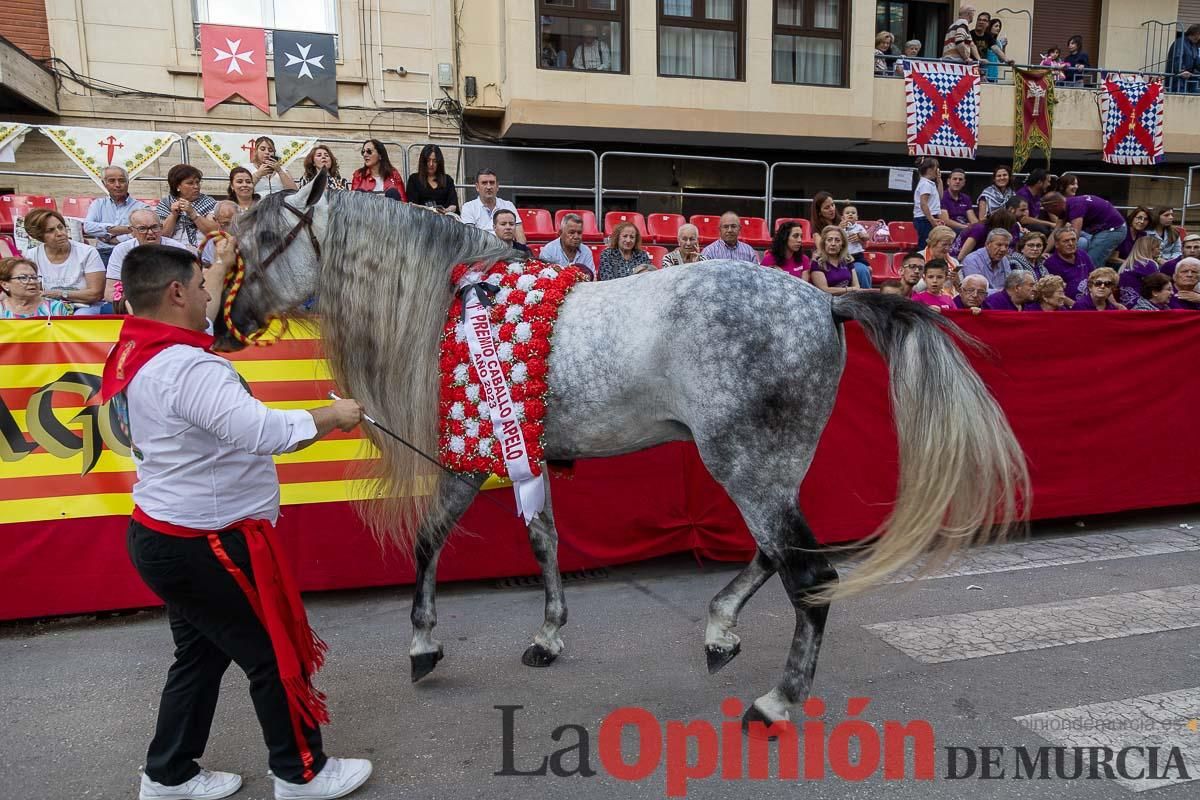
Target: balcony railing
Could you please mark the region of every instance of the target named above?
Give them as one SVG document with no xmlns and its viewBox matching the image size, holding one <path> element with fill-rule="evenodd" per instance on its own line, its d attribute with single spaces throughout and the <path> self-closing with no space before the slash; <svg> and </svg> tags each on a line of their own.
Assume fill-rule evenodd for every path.
<svg viewBox="0 0 1200 800">
<path fill-rule="evenodd" d="M 1055 70 L 1062 73 L 1083 74 L 1078 80 L 1056 80 L 1056 88 L 1071 88 L 1094 89 L 1102 82 L 1105 76 L 1112 74 L 1150 78 L 1163 78 L 1165 90 L 1168 94 L 1200 94 L 1200 78 L 1184 79 L 1173 73 L 1148 70 L 1116 69 L 1101 67 L 1066 67 Z M 1004 63 L 983 62 L 979 64 L 984 83 L 996 85 L 1012 85 L 1014 68 L 1031 69 L 1051 69 L 1044 65 L 1021 64 L 1008 65 Z M 905 58 L 901 56 L 887 56 L 889 67 L 888 73 L 876 73 L 875 77 L 883 79 L 899 79 L 903 76 L 895 72 L 894 65 Z M 988 67 L 995 67 L 996 80 L 989 80 L 988 74 Z M 944 59 L 920 58 L 912 60 L 937 61 Z"/>
</svg>

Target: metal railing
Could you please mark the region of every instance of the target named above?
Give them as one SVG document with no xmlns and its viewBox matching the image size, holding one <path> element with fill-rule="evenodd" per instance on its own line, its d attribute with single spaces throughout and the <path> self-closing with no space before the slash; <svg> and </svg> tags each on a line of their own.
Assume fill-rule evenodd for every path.
<svg viewBox="0 0 1200 800">
<path fill-rule="evenodd" d="M 1166 66 L 1167 58 L 1167 53 L 1172 43 L 1177 39 L 1179 26 L 1178 21 L 1147 20 L 1139 26 L 1145 29 L 1144 70 L 1156 70 Z"/>
<path fill-rule="evenodd" d="M 1047 70 L 1051 69 L 1064 75 L 1064 79 L 1056 80 L 1055 87 L 1061 89 L 1095 89 L 1107 75 L 1123 75 L 1164 79 L 1164 92 L 1171 94 L 1194 94 L 1190 83 L 1186 91 L 1180 78 L 1174 73 L 1141 69 L 1116 69 L 1108 67 L 1078 67 L 1066 66 L 1055 68 L 1039 64 L 1012 64 L 982 61 L 979 65 L 984 85 L 1013 85 L 1013 69 Z M 902 74 L 896 73 L 894 65 L 905 58 L 904 56 L 884 56 L 888 63 L 888 71 L 874 74 L 877 79 L 902 79 Z M 947 61 L 951 63 L 963 63 L 956 60 L 920 57 L 909 60 L 932 61 Z M 997 70 L 997 80 L 988 79 L 987 74 L 989 67 Z M 1084 75 L 1081 80 L 1065 80 L 1067 73 Z"/>
<path fill-rule="evenodd" d="M 546 153 L 591 157 L 592 165 L 593 185 L 588 187 L 561 186 L 545 184 L 517 184 L 501 183 L 501 191 L 519 191 L 537 193 L 549 193 L 583 195 L 592 195 L 595 212 L 598 220 L 602 217 L 602 209 L 600 185 L 600 159 L 594 151 L 579 148 L 526 147 L 505 145 L 432 142 L 444 150 L 506 152 L 521 154 Z M 419 152 L 429 142 L 408 144 L 405 154 L 406 165 L 409 161 L 409 154 L 414 151 L 418 154 L 414 161 L 419 161 Z M 467 176 L 463 176 L 462 182 L 455 185 L 461 201 L 465 201 L 467 189 L 475 182 L 466 183 Z"/>
<path fill-rule="evenodd" d="M 647 153 L 628 151 L 609 151 L 600 156 L 598 168 L 598 183 L 600 187 L 597 199 L 597 220 L 603 219 L 601 213 L 604 197 L 609 195 L 673 197 L 678 199 L 681 214 L 685 198 L 704 198 L 730 200 L 746 200 L 763 203 L 765 213 L 769 218 L 771 202 L 771 166 L 764 160 L 681 154 Z M 611 158 L 645 158 L 698 161 L 713 163 L 738 164 L 762 169 L 764 182 L 762 195 L 751 195 L 728 193 L 713 193 L 685 191 L 682 185 L 675 191 L 648 190 L 627 188 L 609 188 L 604 185 L 605 161 Z"/>
<path fill-rule="evenodd" d="M 1195 208 L 1200 209 L 1200 200 L 1193 202 L 1192 197 L 1193 190 L 1196 186 L 1195 179 L 1198 170 L 1200 170 L 1200 165 L 1193 165 L 1188 167 L 1188 171 L 1184 191 L 1184 196 L 1181 211 L 1180 226 L 1186 225 L 1187 213 L 1189 208 Z"/>
</svg>

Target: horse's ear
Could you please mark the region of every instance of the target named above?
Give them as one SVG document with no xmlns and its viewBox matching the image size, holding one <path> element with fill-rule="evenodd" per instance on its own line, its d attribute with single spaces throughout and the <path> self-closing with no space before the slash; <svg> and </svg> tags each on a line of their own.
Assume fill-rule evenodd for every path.
<svg viewBox="0 0 1200 800">
<path fill-rule="evenodd" d="M 323 167 L 314 178 L 302 187 L 287 200 L 290 204 L 301 209 L 312 207 L 320 201 L 328 185 L 328 174 Z"/>
</svg>

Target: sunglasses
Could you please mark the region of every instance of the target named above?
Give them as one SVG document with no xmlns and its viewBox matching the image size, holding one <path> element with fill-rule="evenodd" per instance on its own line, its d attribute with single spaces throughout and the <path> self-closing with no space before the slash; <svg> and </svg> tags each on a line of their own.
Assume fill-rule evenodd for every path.
<svg viewBox="0 0 1200 800">
<path fill-rule="evenodd" d="M 1111 288 L 1115 285 L 1112 281 L 1104 280 L 1096 281 L 1090 284 L 1095 287 L 1106 288 Z"/>
<path fill-rule="evenodd" d="M 361 155 L 366 156 L 375 154 L 375 151 L 370 149 L 366 149 L 366 150 L 361 151 Z"/>
</svg>

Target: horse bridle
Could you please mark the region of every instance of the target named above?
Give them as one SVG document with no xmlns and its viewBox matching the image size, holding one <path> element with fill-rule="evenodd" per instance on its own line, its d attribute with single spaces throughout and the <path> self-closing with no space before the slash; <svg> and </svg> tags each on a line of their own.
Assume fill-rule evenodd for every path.
<svg viewBox="0 0 1200 800">
<path fill-rule="evenodd" d="M 261 339 L 267 327 L 260 327 L 248 334 L 243 333 L 232 320 L 232 309 L 237 296 L 243 285 L 259 279 L 265 271 L 295 240 L 302 229 L 306 231 L 319 261 L 321 254 L 320 244 L 313 229 L 314 222 L 311 206 L 302 212 L 285 202 L 283 206 L 297 216 L 298 220 L 285 236 L 281 242 L 262 262 L 258 270 L 247 277 L 244 259 L 238 253 L 236 269 L 226 275 L 226 291 L 222 306 L 222 318 L 226 329 L 232 337 L 244 345 L 265 345 L 272 343 Z"/>
<path fill-rule="evenodd" d="M 318 259 L 322 256 L 319 242 L 313 229 L 314 220 L 312 214 L 312 206 L 302 212 L 291 205 L 285 202 L 284 207 L 300 218 L 285 236 L 282 242 L 264 259 L 259 268 L 258 273 L 264 272 L 294 241 L 302 229 L 306 231 Z"/>
</svg>

